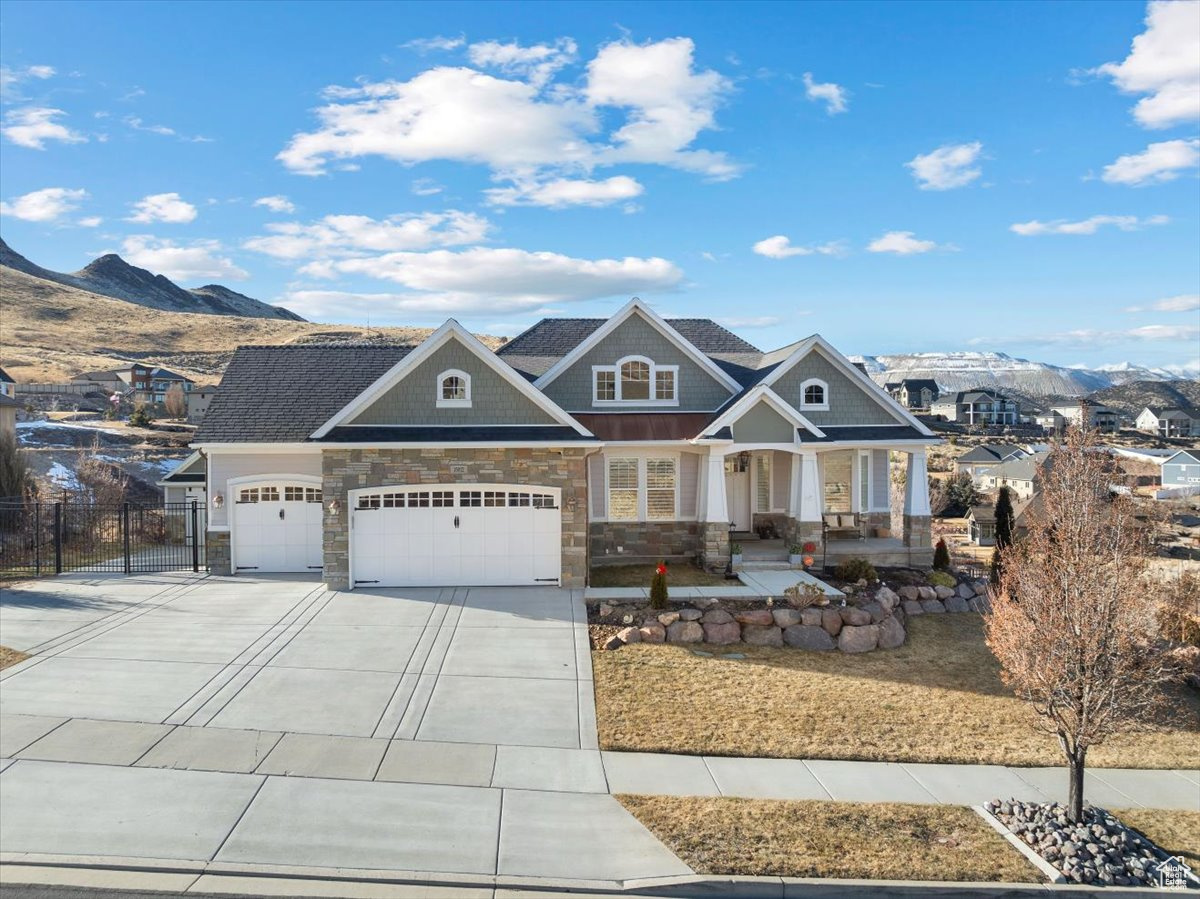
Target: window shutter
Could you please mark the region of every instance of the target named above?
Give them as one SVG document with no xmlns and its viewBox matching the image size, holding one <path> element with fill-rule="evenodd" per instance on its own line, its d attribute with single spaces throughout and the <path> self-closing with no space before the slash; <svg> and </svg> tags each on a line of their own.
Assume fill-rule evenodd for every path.
<svg viewBox="0 0 1200 899">
<path fill-rule="evenodd" d="M 603 453 L 597 453 L 589 457 L 589 487 L 591 498 L 591 516 L 593 520 L 604 520 L 606 511 L 605 466 L 605 461 Z"/>
</svg>

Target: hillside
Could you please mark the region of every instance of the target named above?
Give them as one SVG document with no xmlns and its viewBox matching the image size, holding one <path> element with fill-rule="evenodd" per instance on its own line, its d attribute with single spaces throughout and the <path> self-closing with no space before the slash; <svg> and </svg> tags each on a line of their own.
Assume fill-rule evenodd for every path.
<svg viewBox="0 0 1200 899">
<path fill-rule="evenodd" d="M 193 290 L 184 289 L 165 277 L 131 265 L 115 253 L 101 256 L 77 272 L 69 274 L 54 272 L 37 265 L 15 251 L 0 238 L 0 265 L 39 279 L 163 311 L 303 321 L 301 317 L 284 308 L 271 305 L 241 294 L 219 285 L 209 285 Z"/>
<path fill-rule="evenodd" d="M 1136 417 L 1146 406 L 1200 410 L 1200 380 L 1179 380 L 1169 382 L 1135 381 L 1099 391 L 1089 396 L 1091 400 L 1111 407 Z"/>
<path fill-rule="evenodd" d="M 379 341 L 412 344 L 426 338 L 431 329 L 402 327 L 382 328 L 317 324 L 301 321 L 157 311 L 31 275 L 0 265 L 0 365 L 18 381 L 63 381 L 79 371 L 114 367 L 131 360 L 141 360 L 170 367 L 202 383 L 217 383 L 232 351 L 240 344 L 285 344 L 303 342 Z M 493 347 L 500 343 L 495 337 L 480 336 L 483 341 Z"/>
</svg>

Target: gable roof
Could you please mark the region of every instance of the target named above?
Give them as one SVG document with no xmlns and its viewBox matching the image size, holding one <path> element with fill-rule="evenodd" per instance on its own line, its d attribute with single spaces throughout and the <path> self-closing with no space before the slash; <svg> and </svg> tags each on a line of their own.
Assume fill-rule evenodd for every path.
<svg viewBox="0 0 1200 899">
<path fill-rule="evenodd" d="M 937 382 L 933 379 L 909 379 L 905 378 L 896 387 L 902 386 L 910 391 L 919 391 L 924 389 L 928 389 L 936 393 L 940 391 Z"/>
<path fill-rule="evenodd" d="M 957 463 L 999 462 L 1018 455 L 1022 455 L 1026 452 L 1018 446 L 1002 444 L 982 444 L 973 448 L 956 459 Z"/>
<path fill-rule="evenodd" d="M 1191 418 L 1195 417 L 1194 413 L 1190 410 L 1178 407 L 1151 407 L 1147 406 L 1142 412 L 1149 411 L 1154 417 L 1159 419 L 1168 418 L 1172 419 Z"/>
<path fill-rule="evenodd" d="M 438 349 L 451 340 L 456 340 L 561 425 L 573 429 L 583 436 L 592 436 L 587 430 L 543 393 L 531 384 L 453 319 L 449 319 L 423 342 L 402 358 L 343 406 L 311 433 L 312 438 L 320 439 L 339 426 L 348 424 L 356 414 L 360 413 L 402 380 Z"/>
<path fill-rule="evenodd" d="M 735 401 L 725 407 L 703 430 L 704 437 L 712 438 L 715 433 L 727 427 L 731 427 L 752 408 L 760 402 L 764 402 L 801 432 L 806 432 L 810 435 L 819 439 L 825 436 L 824 432 L 817 427 L 765 384 L 759 384 L 737 397 Z"/>
<path fill-rule="evenodd" d="M 1162 460 L 1162 464 L 1183 464 L 1200 463 L 1200 450 L 1181 450 Z M 1186 458 L 1180 460 L 1181 456 Z"/>
<path fill-rule="evenodd" d="M 1048 458 L 1048 454 L 1040 454 L 1021 458 L 1011 458 L 994 467 L 986 474 L 990 477 L 999 478 L 1006 478 L 1016 480 L 1034 480 L 1042 463 Z"/>
<path fill-rule="evenodd" d="M 204 483 L 207 479 L 207 467 L 204 463 L 201 451 L 197 450 L 192 453 L 170 472 L 157 482 L 157 486 L 168 486 L 189 483 Z"/>
<path fill-rule="evenodd" d="M 535 383 L 539 389 L 543 389 L 569 368 L 587 352 L 634 315 L 639 315 L 732 393 L 739 393 L 743 386 L 703 351 L 640 300 L 635 298 L 612 317 L 601 324 L 580 340 L 536 379 Z M 704 340 L 713 339 L 713 344 L 735 352 L 737 346 L 743 345 L 753 350 L 751 346 L 709 320 L 683 320 L 692 325 L 692 334 Z M 689 328 L 689 324 L 684 324 L 685 330 Z"/>
<path fill-rule="evenodd" d="M 9 396 L 4 394 L 0 394 L 0 407 L 15 407 L 19 408 L 22 404 Z"/>
<path fill-rule="evenodd" d="M 12 377 L 7 374 L 1 367 L 0 369 L 0 382 L 15 383 Z"/>
</svg>

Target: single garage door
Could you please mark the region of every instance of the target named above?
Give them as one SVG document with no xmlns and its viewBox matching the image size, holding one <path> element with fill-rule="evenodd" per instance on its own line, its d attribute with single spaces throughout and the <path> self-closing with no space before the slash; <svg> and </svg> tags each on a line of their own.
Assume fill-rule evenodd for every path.
<svg viewBox="0 0 1200 899">
<path fill-rule="evenodd" d="M 310 486 L 281 483 L 266 483 L 237 489 L 233 518 L 233 561 L 236 571 L 271 573 L 320 571 L 322 567 L 322 498 L 320 489 Z"/>
<path fill-rule="evenodd" d="M 382 488 L 358 493 L 353 500 L 351 539 L 351 573 L 355 585 L 402 586 L 505 585 L 558 584 L 561 570 L 561 519 L 558 489 L 507 485 L 429 485 L 412 488 Z"/>
</svg>

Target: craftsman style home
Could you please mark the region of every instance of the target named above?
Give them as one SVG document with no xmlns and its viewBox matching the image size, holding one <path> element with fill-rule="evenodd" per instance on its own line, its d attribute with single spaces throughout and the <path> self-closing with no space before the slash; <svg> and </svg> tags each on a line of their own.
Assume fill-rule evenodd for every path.
<svg viewBox="0 0 1200 899">
<path fill-rule="evenodd" d="M 215 573 L 322 570 L 330 587 L 535 584 L 585 585 L 589 566 L 611 561 L 694 557 L 709 566 L 724 566 L 738 537 L 769 526 L 789 544 L 810 544 L 817 564 L 848 553 L 897 564 L 928 565 L 932 559 L 925 450 L 937 437 L 818 335 L 766 353 L 705 318 L 665 320 L 636 299 L 610 319 L 545 319 L 494 352 L 452 320 L 415 348 L 377 345 L 242 347 L 235 354 L 194 441 L 206 464 L 209 564 Z M 903 528 L 890 536 L 889 454 L 907 467 Z"/>
</svg>

